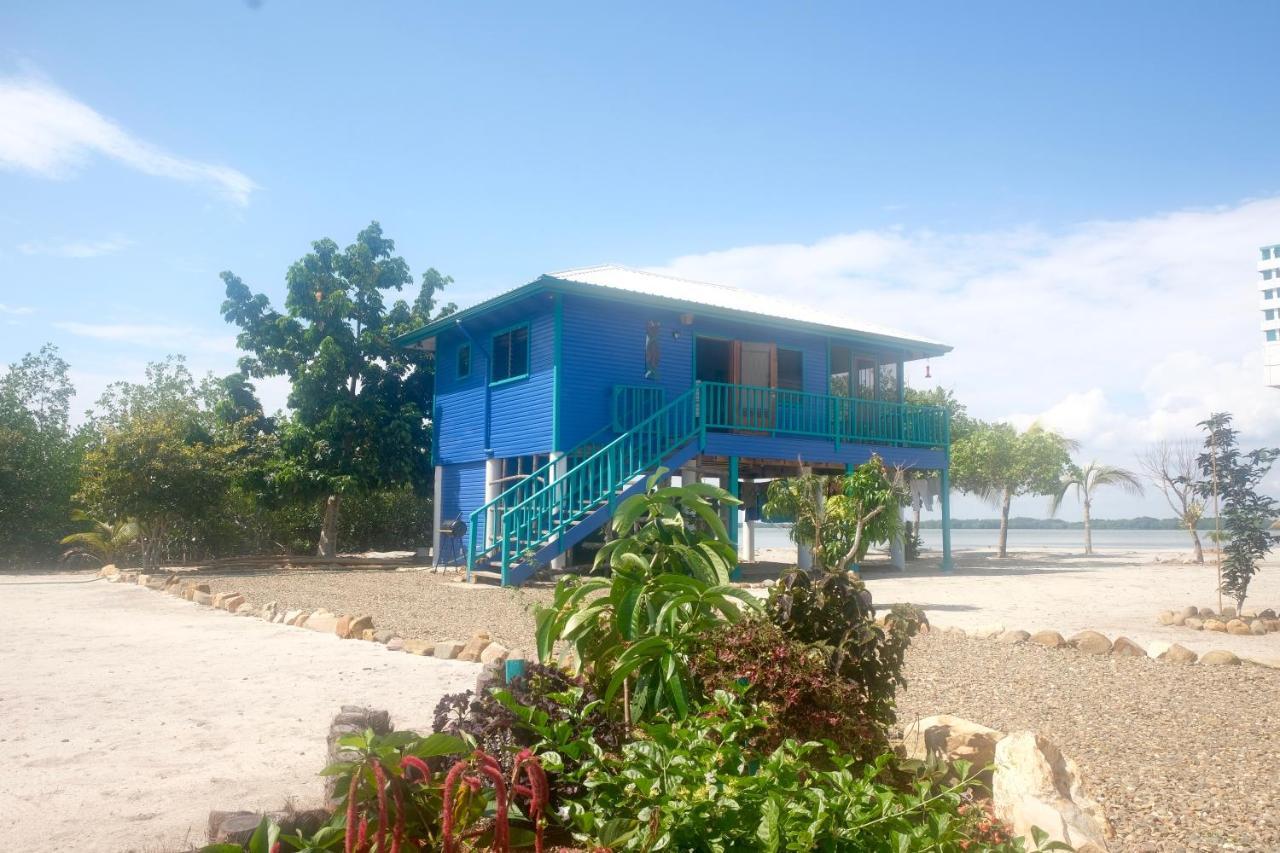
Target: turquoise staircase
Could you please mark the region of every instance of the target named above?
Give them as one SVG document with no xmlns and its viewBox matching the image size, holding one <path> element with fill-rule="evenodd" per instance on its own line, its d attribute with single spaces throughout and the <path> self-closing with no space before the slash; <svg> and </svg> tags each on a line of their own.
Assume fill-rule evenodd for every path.
<svg viewBox="0 0 1280 853">
<path fill-rule="evenodd" d="M 603 446 L 598 446 L 599 433 L 567 455 L 568 459 L 551 461 L 470 515 L 470 545 L 467 559 L 468 579 L 496 580 L 505 585 L 517 585 L 528 579 L 540 566 L 562 554 L 601 527 L 608 520 L 619 501 L 644 489 L 646 476 L 661 465 L 674 470 L 697 454 L 706 430 L 699 411 L 700 389 L 696 386 L 661 407 Z M 556 476 L 557 465 L 563 472 Z"/>
</svg>

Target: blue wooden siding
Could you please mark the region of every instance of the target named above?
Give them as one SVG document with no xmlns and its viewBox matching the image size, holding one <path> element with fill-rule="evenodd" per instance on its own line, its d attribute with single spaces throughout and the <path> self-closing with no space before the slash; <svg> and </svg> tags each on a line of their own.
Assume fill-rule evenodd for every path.
<svg viewBox="0 0 1280 853">
<path fill-rule="evenodd" d="M 442 466 L 442 499 L 441 515 L 442 523 L 448 524 L 459 517 L 468 522 L 469 513 L 483 505 L 485 492 L 485 465 L 484 461 Z"/>
<path fill-rule="evenodd" d="M 552 401 L 554 354 L 554 312 L 544 303 L 542 311 L 530 318 L 529 353 L 529 372 L 528 377 L 493 386 L 490 390 L 490 447 L 495 457 L 502 458 L 552 451 Z"/>
<path fill-rule="evenodd" d="M 554 320 L 550 304 L 537 303 L 530 307 L 530 369 L 528 377 L 492 386 L 489 382 L 492 333 L 509 324 L 506 317 L 475 317 L 465 322 L 465 330 L 454 328 L 437 335 L 435 408 L 436 464 L 452 465 L 486 459 L 489 455 L 499 458 L 550 451 L 552 427 L 552 382 L 554 358 Z M 461 345 L 471 345 L 471 368 L 469 376 L 457 377 L 457 353 Z M 486 430 L 486 410 L 489 422 Z"/>
<path fill-rule="evenodd" d="M 832 342 L 851 345 L 856 351 L 871 354 L 876 351 L 846 340 L 769 325 L 767 321 L 756 323 L 693 315 L 692 325 L 681 325 L 681 311 L 632 304 L 624 301 L 567 294 L 564 298 L 562 357 L 563 373 L 560 384 L 561 449 L 571 448 L 610 422 L 612 391 L 615 384 L 662 387 L 669 401 L 690 387 L 694 378 L 694 344 L 697 336 L 773 344 L 802 352 L 803 392 L 824 395 L 828 390 L 828 347 Z M 649 321 L 659 322 L 660 361 L 657 378 L 645 378 L 645 328 Z M 784 459 L 786 455 L 762 454 Z"/>
<path fill-rule="evenodd" d="M 945 452 L 936 449 L 895 447 L 870 444 L 842 443 L 838 449 L 833 442 L 813 438 L 708 432 L 705 453 L 715 455 L 794 461 L 819 464 L 860 464 L 867 461 L 873 453 L 878 454 L 888 465 L 925 470 L 937 470 L 945 464 Z"/>
</svg>

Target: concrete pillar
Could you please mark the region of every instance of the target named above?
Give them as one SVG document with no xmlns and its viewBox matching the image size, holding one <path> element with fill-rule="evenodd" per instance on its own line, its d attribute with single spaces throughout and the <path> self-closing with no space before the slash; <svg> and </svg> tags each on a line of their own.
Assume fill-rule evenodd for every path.
<svg viewBox="0 0 1280 853">
<path fill-rule="evenodd" d="M 696 467 L 692 464 L 687 464 L 680 469 L 681 485 L 695 484 L 699 482 Z"/>
<path fill-rule="evenodd" d="M 551 482 L 555 482 L 566 475 L 568 468 L 568 460 L 564 453 L 560 451 L 550 453 L 550 458 L 554 465 L 550 468 Z M 553 571 L 564 571 L 567 563 L 566 554 L 562 553 L 551 560 L 550 566 Z"/>
<path fill-rule="evenodd" d="M 756 526 L 757 522 L 748 520 L 743 525 L 743 537 L 739 549 L 740 556 L 745 550 L 745 562 L 755 563 L 756 559 L 756 550 L 755 546 Z"/>
<path fill-rule="evenodd" d="M 730 456 L 728 460 L 728 467 L 726 489 L 732 497 L 736 498 L 740 495 L 739 476 L 739 460 L 737 456 Z M 738 505 L 730 505 L 728 513 L 728 533 L 736 554 L 738 553 L 739 527 L 739 517 L 740 513 Z M 741 573 L 739 565 L 735 565 L 731 575 L 731 579 L 737 579 Z M 740 562 L 740 554 L 737 561 Z"/>
<path fill-rule="evenodd" d="M 434 469 L 433 498 L 432 564 L 436 566 L 440 565 L 441 559 L 442 496 L 443 492 L 443 466 L 436 465 Z"/>
<path fill-rule="evenodd" d="M 905 569 L 905 544 L 902 532 L 895 536 L 890 543 L 890 556 L 891 564 L 896 568 L 900 570 Z M 898 514 L 900 531 L 902 530 L 902 519 L 903 511 L 901 505 L 893 510 Z"/>
<path fill-rule="evenodd" d="M 797 566 L 801 569 L 807 571 L 812 570 L 814 566 L 814 561 L 812 551 L 810 547 L 797 543 Z M 806 476 L 812 473 L 812 468 L 809 466 L 801 466 L 800 472 L 801 476 Z M 818 499 L 820 508 L 825 504 L 825 495 L 819 495 Z"/>
<path fill-rule="evenodd" d="M 940 476 L 941 527 L 943 553 L 941 571 L 951 571 L 953 567 L 951 545 L 950 510 L 949 461 L 948 457 L 948 464 L 941 469 Z"/>
<path fill-rule="evenodd" d="M 502 459 L 490 458 L 485 461 L 485 484 L 484 503 L 488 504 L 500 495 L 503 490 L 503 485 L 499 482 L 502 475 Z M 485 518 L 485 530 L 484 545 L 485 549 L 497 541 L 497 530 L 500 520 L 495 509 L 490 509 Z"/>
</svg>

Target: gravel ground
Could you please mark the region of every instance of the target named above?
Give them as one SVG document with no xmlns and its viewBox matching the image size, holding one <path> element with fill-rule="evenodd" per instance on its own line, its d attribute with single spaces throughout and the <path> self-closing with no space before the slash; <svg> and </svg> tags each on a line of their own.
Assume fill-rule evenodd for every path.
<svg viewBox="0 0 1280 853">
<path fill-rule="evenodd" d="M 934 633 L 915 642 L 907 659 L 908 688 L 899 693 L 899 723 L 939 713 L 950 713 L 1005 731 L 1032 729 L 1050 738 L 1080 766 L 1086 789 L 1103 804 L 1116 832 L 1115 851 L 1280 850 L 1280 671 L 1249 665 L 1238 667 L 1184 667 L 1135 658 L 1096 657 L 1027 645 L 1013 646 Z"/>
<path fill-rule="evenodd" d="M 317 609 L 323 607 L 339 613 L 372 615 L 376 628 L 393 630 L 406 638 L 430 640 L 465 640 L 478 630 L 488 630 L 493 639 L 515 650 L 523 650 L 531 658 L 535 652 L 532 603 L 550 603 L 554 586 L 549 583 L 533 583 L 520 588 L 505 588 L 484 584 L 470 584 L 455 580 L 456 574 L 439 575 L 429 571 L 347 570 L 310 569 L 306 570 L 222 573 L 200 570 L 198 578 L 209 583 L 214 592 L 238 591 L 255 605 L 274 601 L 287 608 Z"/>
</svg>

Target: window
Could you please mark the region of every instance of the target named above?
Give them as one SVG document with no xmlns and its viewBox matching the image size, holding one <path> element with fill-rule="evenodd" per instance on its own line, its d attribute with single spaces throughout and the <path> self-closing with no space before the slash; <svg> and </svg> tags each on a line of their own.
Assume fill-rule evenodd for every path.
<svg viewBox="0 0 1280 853">
<path fill-rule="evenodd" d="M 471 345 L 468 343 L 464 343 L 459 346 L 457 353 L 456 372 L 456 378 L 461 379 L 468 377 L 471 372 Z"/>
<path fill-rule="evenodd" d="M 1277 330 L 1267 330 L 1265 334 L 1266 334 L 1266 340 L 1269 342 L 1273 342 L 1277 341 Z"/>
<path fill-rule="evenodd" d="M 1268 309 L 1264 310 L 1264 320 L 1270 321 L 1275 319 L 1276 309 Z"/>
<path fill-rule="evenodd" d="M 847 397 L 851 395 L 851 383 L 852 357 L 850 349 L 844 346 L 834 345 L 830 348 L 830 360 L 829 393 L 835 396 Z"/>
<path fill-rule="evenodd" d="M 1273 275 L 1273 270 L 1269 269 L 1262 271 L 1262 278 L 1265 280 L 1270 280 Z"/>
<path fill-rule="evenodd" d="M 529 325 L 522 325 L 493 336 L 491 382 L 495 383 L 526 377 L 529 371 Z"/>
<path fill-rule="evenodd" d="M 799 391 L 803 391 L 803 355 L 802 351 L 778 348 L 777 353 L 777 387 L 781 389 Z"/>
<path fill-rule="evenodd" d="M 1264 299 L 1269 300 L 1273 298 L 1274 290 L 1272 289 L 1264 290 Z"/>
<path fill-rule="evenodd" d="M 1271 257 L 1271 247 L 1261 247 L 1262 260 L 1269 260 Z"/>
</svg>

